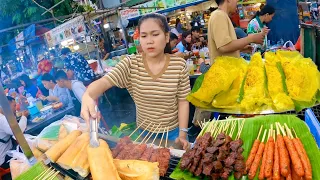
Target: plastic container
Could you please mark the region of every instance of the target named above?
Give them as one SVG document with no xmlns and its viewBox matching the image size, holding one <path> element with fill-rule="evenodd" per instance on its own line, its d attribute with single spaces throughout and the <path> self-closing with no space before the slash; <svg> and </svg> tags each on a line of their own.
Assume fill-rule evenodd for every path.
<svg viewBox="0 0 320 180">
<path fill-rule="evenodd" d="M 314 137 L 319 148 L 320 146 L 320 127 L 319 122 L 315 116 L 312 110 L 311 109 L 307 109 L 305 113 L 305 121 L 308 126 L 310 130 L 310 131 Z"/>
<path fill-rule="evenodd" d="M 28 106 L 28 110 L 31 116 L 35 115 L 39 113 L 39 111 L 37 107 L 33 105 L 34 106 Z"/>
</svg>

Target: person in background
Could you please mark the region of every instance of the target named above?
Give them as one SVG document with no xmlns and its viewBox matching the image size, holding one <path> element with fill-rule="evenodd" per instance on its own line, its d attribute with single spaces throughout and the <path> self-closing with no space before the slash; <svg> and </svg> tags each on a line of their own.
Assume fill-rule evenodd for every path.
<svg viewBox="0 0 320 180">
<path fill-rule="evenodd" d="M 73 105 L 72 99 L 70 93 L 68 89 L 59 87 L 59 86 L 56 82 L 53 76 L 47 73 L 42 76 L 42 82 L 45 88 L 47 88 L 49 91 L 49 96 L 45 97 L 46 96 L 41 96 L 40 99 L 45 100 L 47 100 L 51 102 L 62 102 L 64 107 L 72 107 Z"/>
<path fill-rule="evenodd" d="M 68 78 L 73 79 L 71 78 L 76 79 L 83 82 L 86 86 L 93 82 L 95 78 L 94 72 L 90 67 L 87 61 L 83 56 L 78 53 L 72 53 L 70 49 L 68 48 L 63 48 L 61 51 L 62 56 L 64 60 L 65 67 L 67 70 Z"/>
<path fill-rule="evenodd" d="M 39 75 L 43 75 L 45 73 L 50 73 L 52 69 L 53 65 L 51 61 L 47 59 L 44 59 L 46 58 L 42 55 L 39 55 L 38 58 L 38 73 Z"/>
<path fill-rule="evenodd" d="M 2 109 L 0 106 L 0 125 L 1 123 L 0 130 L 0 162 L 1 168 L 5 169 L 9 169 L 9 164 L 8 160 L 12 158 L 7 155 L 6 154 L 7 151 L 15 149 L 12 137 L 14 135 L 9 125 L 7 120 L 2 111 Z M 28 111 L 24 111 L 18 123 L 19 127 L 20 128 L 22 132 L 24 132 L 27 126 L 27 118 L 29 114 Z M 16 113 L 16 104 L 15 99 L 11 97 L 7 97 L 10 107 L 14 114 Z M 4 179 L 11 179 L 11 177 L 10 173 L 2 177 Z"/>
<path fill-rule="evenodd" d="M 60 88 L 65 88 L 69 89 L 71 97 L 72 97 L 74 106 L 76 110 L 76 115 L 78 116 L 80 115 L 82 98 L 86 90 L 86 88 L 81 81 L 75 80 L 69 80 L 66 73 L 62 70 L 58 70 L 55 76 L 55 78 L 57 83 Z"/>
<path fill-rule="evenodd" d="M 271 22 L 275 14 L 275 8 L 267 4 L 266 5 L 262 7 L 261 11 L 258 11 L 249 23 L 247 29 L 247 33 L 250 34 L 254 34 L 262 32 L 265 27 L 266 27 L 265 24 Z M 266 48 L 258 44 L 254 44 L 254 45 L 256 49 L 264 51 L 265 49 Z M 267 45 L 267 37 L 265 37 L 264 40 L 264 44 Z"/>
<path fill-rule="evenodd" d="M 172 52 L 170 53 L 175 55 L 175 56 L 184 58 L 185 57 L 185 53 L 179 52 L 178 48 L 176 48 L 176 46 L 178 42 L 178 38 L 174 33 L 170 32 L 170 45 Z"/>
<path fill-rule="evenodd" d="M 107 50 L 104 39 L 103 37 L 99 37 L 99 46 L 101 53 L 102 60 L 105 60 L 109 58 L 110 56 L 110 50 Z"/>
<path fill-rule="evenodd" d="M 38 87 L 35 85 L 33 83 L 29 77 L 28 75 L 24 74 L 22 74 L 19 79 L 22 86 L 23 86 L 25 91 L 26 91 L 26 94 L 23 94 L 24 96 L 29 93 L 32 97 L 36 98 L 40 96 L 41 94 L 42 96 L 42 94 Z"/>
<path fill-rule="evenodd" d="M 175 34 L 171 32 L 170 35 L 170 46 L 172 50 L 173 54 L 174 53 L 178 51 L 178 49 L 176 49 L 176 45 L 178 44 L 178 36 Z"/>
<path fill-rule="evenodd" d="M 184 33 L 183 32 L 183 28 L 181 22 L 182 21 L 178 18 L 176 19 L 176 23 L 175 27 L 176 29 L 179 33 L 180 34 Z"/>
<path fill-rule="evenodd" d="M 253 17 L 249 23 L 247 28 L 247 32 L 248 34 L 252 34 L 262 32 L 265 27 L 266 27 L 265 24 L 271 22 L 275 14 L 275 8 L 267 4 L 268 5 L 263 6 L 263 7 L 261 10 L 261 11 L 256 12 L 255 16 Z"/>
<path fill-rule="evenodd" d="M 190 92 L 190 85 L 187 67 L 184 59 L 168 55 L 165 47 L 169 46 L 169 25 L 167 24 L 166 17 L 160 14 L 152 13 L 141 17 L 138 24 L 141 46 L 143 50 L 143 54 L 126 58 L 119 62 L 115 68 L 105 76 L 91 84 L 83 96 L 82 103 L 82 109 L 81 113 L 83 118 L 88 122 L 90 117 L 97 118 L 97 114 L 95 110 L 96 100 L 100 95 L 114 86 L 121 88 L 127 88 L 131 95 L 137 107 L 137 117 L 136 121 L 139 126 L 147 131 L 154 131 L 156 128 L 152 125 L 159 125 L 160 137 L 164 132 L 168 131 L 168 139 L 173 140 L 182 145 L 185 150 L 189 145 L 187 138 L 189 111 L 189 102 L 185 99 Z"/>
<path fill-rule="evenodd" d="M 262 44 L 265 36 L 268 32 L 267 28 L 263 32 L 256 34 L 252 34 L 247 37 L 241 39 L 237 39 L 234 27 L 229 17 L 229 13 L 234 13 L 237 9 L 237 0 L 215 0 L 219 8 L 212 13 L 209 20 L 208 29 L 208 41 L 209 49 L 211 64 L 213 64 L 215 58 L 219 56 L 230 56 L 240 58 L 240 50 L 245 50 L 251 48 L 248 44 L 255 43 Z"/>
<path fill-rule="evenodd" d="M 186 51 L 191 51 L 192 36 L 190 31 L 185 31 L 187 32 L 183 32 L 182 35 L 182 40 L 177 44 L 176 48 L 177 48 L 179 52 L 184 53 Z"/>
<path fill-rule="evenodd" d="M 200 43 L 200 27 L 196 26 L 194 26 L 194 28 L 193 26 L 191 30 L 192 44 L 199 43 Z M 200 45 L 198 44 L 197 44 L 198 46 Z"/>
<path fill-rule="evenodd" d="M 235 29 L 236 34 L 237 38 L 238 39 L 239 39 L 247 37 L 247 35 L 243 29 L 238 26 L 233 22 L 232 22 Z"/>
</svg>

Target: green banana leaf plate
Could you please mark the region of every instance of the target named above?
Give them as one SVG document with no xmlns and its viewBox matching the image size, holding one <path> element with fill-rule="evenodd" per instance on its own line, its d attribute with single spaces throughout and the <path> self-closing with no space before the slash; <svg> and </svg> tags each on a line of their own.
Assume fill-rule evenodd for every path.
<svg viewBox="0 0 320 180">
<path fill-rule="evenodd" d="M 247 159 L 254 141 L 257 137 L 259 129 L 263 124 L 263 130 L 271 128 L 271 124 L 275 124 L 275 122 L 279 122 L 282 126 L 285 122 L 290 128 L 294 128 L 298 136 L 302 142 L 310 160 L 312 167 L 313 179 L 317 180 L 320 179 L 320 153 L 319 148 L 316 143 L 308 127 L 305 122 L 293 115 L 267 115 L 265 116 L 259 116 L 245 119 L 245 122 L 240 136 L 244 143 L 242 147 L 244 148 L 243 156 Z M 171 178 L 176 179 L 183 179 L 188 180 L 201 179 L 198 177 L 194 177 L 191 172 L 185 171 L 181 171 L 178 165 L 170 176 Z M 238 128 L 235 128 L 235 132 L 233 134 L 233 138 L 235 138 L 235 135 L 238 134 Z M 198 135 L 203 135 L 208 127 L 206 124 L 206 128 Z M 224 120 L 221 122 L 232 121 L 238 121 L 236 120 L 228 119 L 229 120 Z M 235 179 L 232 174 L 229 178 L 229 180 L 233 180 Z M 242 180 L 248 179 L 247 176 L 243 176 Z M 255 178 L 256 180 L 259 172 L 258 170 Z M 262 139 L 262 135 L 260 135 L 260 140 Z"/>
</svg>

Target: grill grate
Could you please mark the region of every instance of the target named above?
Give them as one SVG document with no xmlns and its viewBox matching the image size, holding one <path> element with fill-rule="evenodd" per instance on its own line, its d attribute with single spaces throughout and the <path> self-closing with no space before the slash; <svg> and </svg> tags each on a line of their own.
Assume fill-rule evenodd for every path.
<svg viewBox="0 0 320 180">
<path fill-rule="evenodd" d="M 177 166 L 181 158 L 179 157 L 171 156 L 170 158 L 169 167 L 165 176 L 164 177 L 160 177 L 160 180 L 173 180 L 169 177 L 170 175 L 174 170 Z"/>
</svg>

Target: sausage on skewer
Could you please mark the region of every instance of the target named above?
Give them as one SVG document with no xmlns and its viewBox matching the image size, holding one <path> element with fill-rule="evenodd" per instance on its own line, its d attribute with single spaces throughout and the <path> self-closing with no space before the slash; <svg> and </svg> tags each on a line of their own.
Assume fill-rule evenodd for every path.
<svg viewBox="0 0 320 180">
<path fill-rule="evenodd" d="M 266 161 L 267 155 L 268 143 L 266 143 L 266 144 L 263 155 L 262 162 L 260 168 L 260 170 L 258 178 L 260 180 L 264 180 L 265 176 L 264 177 L 264 172 Z"/>
<path fill-rule="evenodd" d="M 302 143 L 293 129 L 294 132 L 296 137 L 292 139 L 294 145 L 301 160 L 304 170 L 305 174 L 304 176 L 306 180 L 312 180 L 312 169 L 310 161 L 306 152 Z"/>
<path fill-rule="evenodd" d="M 255 140 L 250 152 L 249 156 L 246 162 L 246 172 L 248 172 L 249 171 L 253 161 L 258 150 L 260 143 L 259 137 L 262 129 L 264 127 L 262 126 L 261 126 L 256 140 Z"/>
<path fill-rule="evenodd" d="M 273 173 L 273 180 L 280 180 L 280 171 L 279 156 L 278 146 L 277 143 L 278 145 L 277 141 L 278 141 L 277 139 L 275 145 L 274 158 Z"/>
<path fill-rule="evenodd" d="M 304 170 L 299 156 L 298 153 L 295 148 L 292 141 L 288 136 L 284 136 L 284 140 L 289 153 L 292 164 L 295 171 L 300 177 L 304 176 Z M 291 134 L 290 129 L 287 128 L 288 135 L 290 135 Z"/>
<path fill-rule="evenodd" d="M 277 123 L 276 125 L 277 129 L 277 140 L 279 156 L 280 167 L 281 175 L 285 177 L 289 176 L 288 175 L 288 170 L 290 167 L 290 158 L 287 149 L 285 145 L 285 143 L 279 129 L 280 129 L 279 126 L 281 126 Z M 282 132 L 285 133 L 284 131 Z M 282 134 L 284 135 L 286 134 Z"/>
<path fill-rule="evenodd" d="M 267 144 L 268 142 L 267 157 L 266 164 L 264 172 L 265 173 L 265 177 L 268 178 L 272 177 L 272 169 L 274 162 L 274 147 L 275 145 L 274 140 L 272 136 L 270 136 L 268 141 Z"/>
<path fill-rule="evenodd" d="M 256 173 L 257 170 L 260 163 L 260 161 L 262 157 L 262 155 L 264 151 L 265 144 L 263 143 L 261 143 L 260 144 L 258 150 L 258 151 L 250 168 L 249 174 L 248 175 L 249 179 L 253 179 L 255 177 Z M 266 134 L 266 130 L 265 130 L 262 140 L 262 142 L 263 142 Z"/>
</svg>

